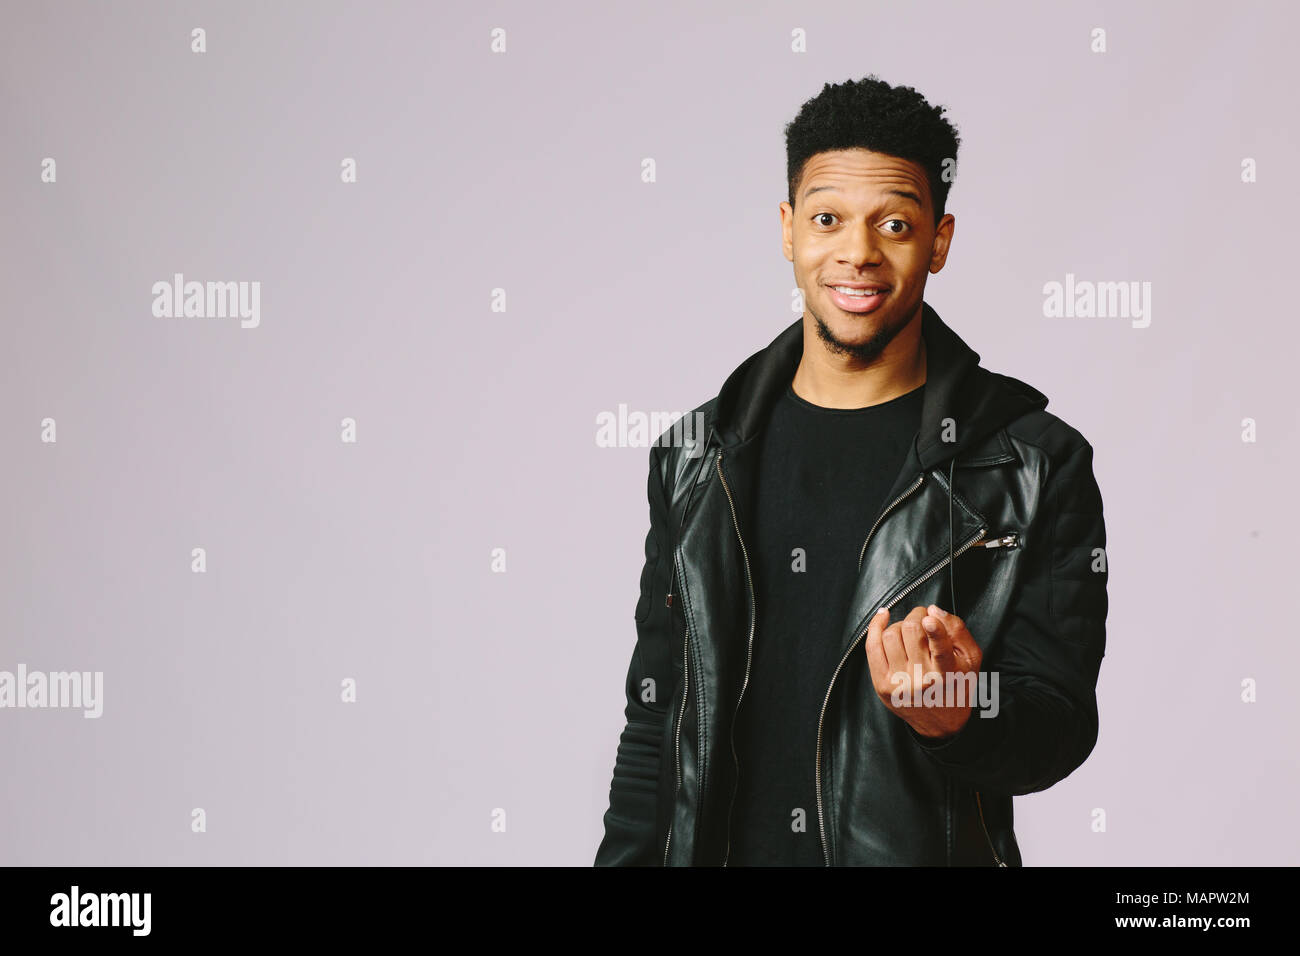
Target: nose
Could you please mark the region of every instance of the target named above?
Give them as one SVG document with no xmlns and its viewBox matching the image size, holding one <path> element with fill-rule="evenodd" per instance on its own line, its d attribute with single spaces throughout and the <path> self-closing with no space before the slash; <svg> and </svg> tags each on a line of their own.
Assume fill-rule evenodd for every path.
<svg viewBox="0 0 1300 956">
<path fill-rule="evenodd" d="M 880 260 L 880 249 L 879 240 L 870 224 L 863 220 L 859 220 L 849 227 L 841 231 L 843 242 L 840 252 L 840 261 L 845 264 L 859 271 L 869 266 L 878 265 Z"/>
</svg>

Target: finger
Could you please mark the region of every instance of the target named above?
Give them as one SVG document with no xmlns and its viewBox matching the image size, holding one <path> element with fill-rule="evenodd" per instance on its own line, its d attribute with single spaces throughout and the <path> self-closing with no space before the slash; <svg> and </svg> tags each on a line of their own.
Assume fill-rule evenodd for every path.
<svg viewBox="0 0 1300 956">
<path fill-rule="evenodd" d="M 935 670 L 945 673 L 955 670 L 957 665 L 957 658 L 954 645 L 942 623 L 939 619 L 931 615 L 926 615 L 922 620 L 922 625 L 929 636 L 929 660 Z"/>
<path fill-rule="evenodd" d="M 929 605 L 929 613 L 938 618 L 952 644 L 955 656 L 964 669 L 978 670 L 982 659 L 982 651 L 962 618 L 955 614 L 948 612 L 936 605 Z"/>
<path fill-rule="evenodd" d="M 979 671 L 981 662 L 979 656 L 973 654 L 964 646 L 953 643 L 953 652 L 956 668 L 962 671 Z"/>
<path fill-rule="evenodd" d="M 872 675 L 873 683 L 879 692 L 880 687 L 888 683 L 888 677 L 890 669 L 882 638 L 883 632 L 888 625 L 889 617 L 887 609 L 879 608 L 869 621 L 866 638 L 864 645 Z"/>
<path fill-rule="evenodd" d="M 927 607 L 917 606 L 912 609 L 903 620 L 915 622 L 919 624 L 922 619 L 928 612 Z"/>
<path fill-rule="evenodd" d="M 907 656 L 902 636 L 900 622 L 889 626 L 880 634 L 890 671 L 907 671 Z"/>
<path fill-rule="evenodd" d="M 887 608 L 882 607 L 877 609 L 869 621 L 867 633 L 869 639 L 873 634 L 878 638 L 889 625 L 890 615 Z"/>
<path fill-rule="evenodd" d="M 942 675 L 934 666 L 930 649 L 930 638 L 923 625 L 928 613 L 925 607 L 917 606 L 911 610 L 902 624 L 905 648 L 909 656 L 908 667 L 908 674 L 916 680 L 919 672 L 920 686 L 917 690 L 923 689 L 936 680 L 942 680 Z"/>
<path fill-rule="evenodd" d="M 929 614 L 937 618 L 942 622 L 950 637 L 955 639 L 957 630 L 965 631 L 966 627 L 964 620 L 956 614 L 950 612 L 935 604 L 931 604 L 925 609 Z"/>
<path fill-rule="evenodd" d="M 915 620 L 910 616 L 900 624 L 904 647 L 907 654 L 909 670 L 912 664 L 920 664 L 924 671 L 929 657 L 928 638 L 919 620 Z"/>
<path fill-rule="evenodd" d="M 913 608 L 900 624 L 904 639 L 904 645 L 909 657 L 909 666 L 915 662 L 923 663 L 928 653 L 928 640 L 921 623 L 926 614 L 926 608 L 917 606 Z"/>
<path fill-rule="evenodd" d="M 890 667 L 885 652 L 882 640 L 883 621 L 887 618 L 881 615 L 882 626 L 870 626 L 864 645 L 873 684 L 878 693 L 884 688 L 889 688 Z"/>
</svg>

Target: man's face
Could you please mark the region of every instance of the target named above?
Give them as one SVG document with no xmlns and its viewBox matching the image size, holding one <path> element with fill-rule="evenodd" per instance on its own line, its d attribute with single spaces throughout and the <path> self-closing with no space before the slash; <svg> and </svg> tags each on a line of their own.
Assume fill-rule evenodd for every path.
<svg viewBox="0 0 1300 956">
<path fill-rule="evenodd" d="M 796 283 L 803 292 L 805 308 L 817 324 L 818 334 L 832 352 L 852 356 L 863 365 L 875 360 L 901 329 L 919 314 L 927 274 L 942 269 L 955 224 L 954 216 L 944 215 L 936 229 L 928 183 L 922 166 L 911 161 L 861 149 L 820 152 L 807 160 L 793 210 L 788 201 L 780 203 L 785 257 L 793 263 Z M 867 297 L 833 288 L 847 283 L 880 291 Z"/>
</svg>

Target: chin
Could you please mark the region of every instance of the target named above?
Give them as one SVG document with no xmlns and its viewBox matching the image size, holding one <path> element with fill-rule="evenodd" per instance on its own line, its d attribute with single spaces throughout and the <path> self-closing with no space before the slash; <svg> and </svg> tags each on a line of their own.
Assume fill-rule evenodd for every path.
<svg viewBox="0 0 1300 956">
<path fill-rule="evenodd" d="M 830 314 L 834 317 L 831 324 L 834 328 L 847 330 L 853 334 L 860 335 L 864 338 L 869 337 L 872 332 L 883 324 L 888 317 L 888 307 L 883 308 L 871 313 L 863 314 L 847 312 L 831 303 L 830 308 Z"/>
</svg>

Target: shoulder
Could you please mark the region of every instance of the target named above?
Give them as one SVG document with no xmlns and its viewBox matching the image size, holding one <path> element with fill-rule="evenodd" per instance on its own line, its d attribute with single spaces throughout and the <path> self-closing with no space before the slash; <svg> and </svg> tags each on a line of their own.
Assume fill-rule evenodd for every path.
<svg viewBox="0 0 1300 956">
<path fill-rule="evenodd" d="M 678 418 L 655 438 L 650 447 L 650 468 L 658 472 L 663 487 L 671 493 L 679 484 L 689 465 L 698 465 L 706 443 L 716 420 L 717 395 L 689 410 Z"/>
<path fill-rule="evenodd" d="M 1093 447 L 1084 434 L 1072 423 L 1045 408 L 1037 408 L 1020 415 L 1005 425 L 1005 433 L 1025 459 L 1037 459 L 1046 464 L 1047 475 L 1069 462 L 1084 462 L 1090 464 Z M 1002 374 L 994 373 L 1004 386 L 1033 398 L 1043 397 L 1043 393 L 1025 382 Z"/>
</svg>

